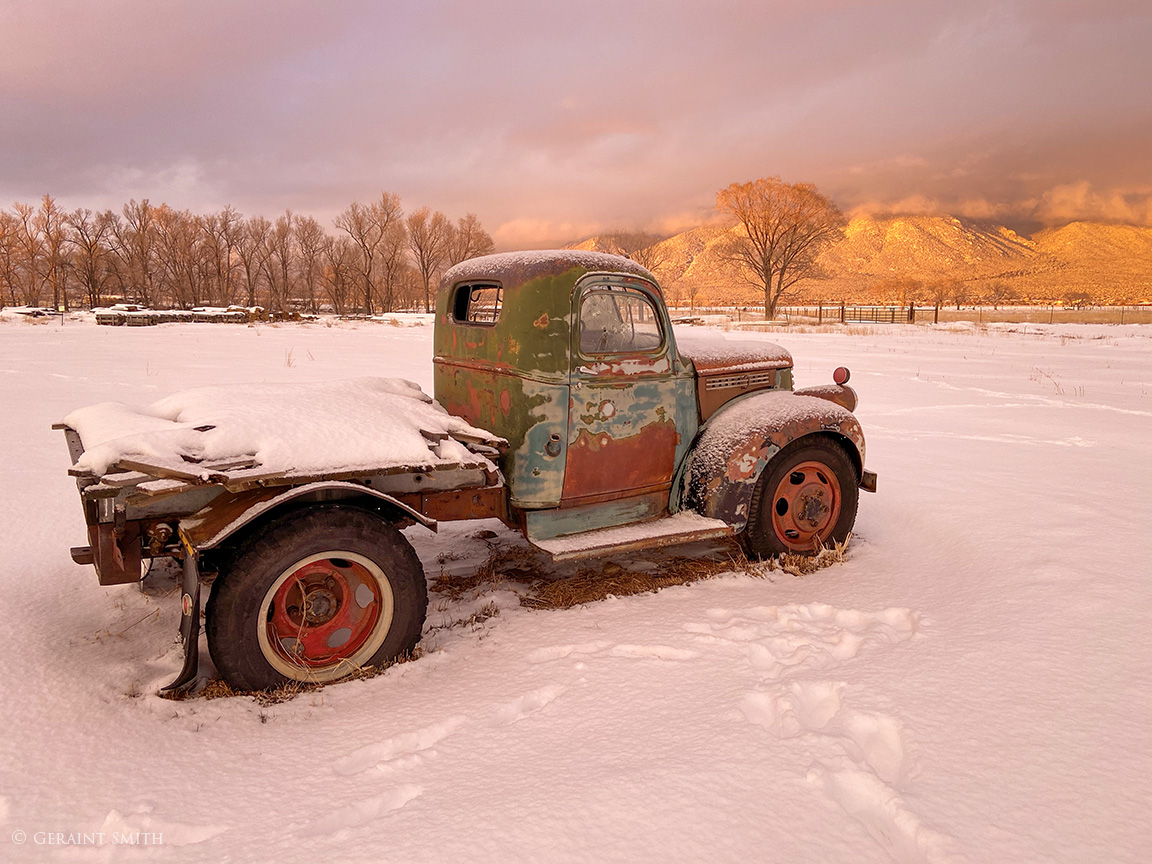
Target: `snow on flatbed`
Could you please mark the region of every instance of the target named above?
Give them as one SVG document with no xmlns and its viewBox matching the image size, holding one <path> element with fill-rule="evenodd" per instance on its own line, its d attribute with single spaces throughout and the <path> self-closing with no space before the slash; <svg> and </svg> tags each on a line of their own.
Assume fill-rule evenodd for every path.
<svg viewBox="0 0 1152 864">
<path fill-rule="evenodd" d="M 708 862 L 1058 864 L 1144 862 L 1152 840 L 1147 808 L 1152 796 L 1152 570 L 1146 531 L 1151 521 L 1152 327 L 883 327 L 772 334 L 794 353 L 797 386 L 823 383 L 837 365 L 851 366 L 872 467 L 884 478 L 878 495 L 862 495 L 856 535 L 845 563 L 800 579 L 778 572 L 769 580 L 736 575 L 554 613 L 523 609 L 505 582 L 455 600 L 433 593 L 421 658 L 379 675 L 264 707 L 247 698 L 169 702 L 154 695 L 180 668 L 173 578 L 150 577 L 144 588 L 99 586 L 91 568 L 72 564 L 67 546 L 84 541 L 84 526 L 62 436 L 48 427 L 79 404 L 157 399 L 195 380 L 205 386 L 256 381 L 281 384 L 346 377 L 349 368 L 431 384 L 431 329 L 371 325 L 108 328 L 69 319 L 37 326 L 20 319 L 0 324 L 0 641 L 6 656 L 0 670 L 0 861 L 101 861 Z M 430 576 L 472 573 L 492 547 L 523 543 L 493 522 L 407 529 Z M 160 835 L 148 851 L 112 846 L 112 832 Z M 47 845 L 48 833 L 83 842 L 82 832 L 104 832 L 102 847 Z M 659 556 L 614 557 L 624 567 L 661 567 Z"/>
<path fill-rule="evenodd" d="M 86 448 L 74 467 L 102 476 L 123 460 L 183 465 L 191 470 L 202 463 L 215 464 L 247 459 L 251 472 L 302 475 L 362 469 L 369 470 L 411 466 L 420 471 L 455 465 L 495 468 L 485 457 L 473 454 L 452 435 L 495 446 L 503 440 L 450 415 L 412 381 L 395 378 L 362 378 L 357 380 L 304 382 L 285 384 L 234 384 L 185 390 L 142 407 L 131 407 L 121 402 L 106 402 L 74 410 L 63 421 L 78 432 Z"/>
</svg>

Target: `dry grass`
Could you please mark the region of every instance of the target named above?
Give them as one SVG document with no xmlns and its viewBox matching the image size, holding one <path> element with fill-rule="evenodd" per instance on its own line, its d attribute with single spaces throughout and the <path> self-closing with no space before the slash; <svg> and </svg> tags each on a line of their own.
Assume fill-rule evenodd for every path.
<svg viewBox="0 0 1152 864">
<path fill-rule="evenodd" d="M 821 548 L 816 555 L 788 554 L 772 559 L 750 560 L 735 546 L 722 558 L 690 558 L 681 556 L 648 561 L 649 569 L 629 569 L 609 560 L 583 569 L 569 576 L 551 577 L 544 573 L 543 555 L 525 546 L 497 547 L 474 573 L 467 575 L 441 575 L 432 580 L 431 590 L 456 603 L 476 592 L 484 593 L 507 584 L 516 584 L 522 606 L 537 610 L 560 610 L 617 597 L 653 592 L 669 587 L 707 580 L 732 571 L 768 580 L 777 572 L 802 577 L 843 561 L 850 536 L 844 542 Z M 314 693 L 324 688 L 325 684 L 291 681 L 271 691 L 237 691 L 221 679 L 212 679 L 199 692 L 174 694 L 169 697 L 178 700 L 197 698 L 210 699 L 249 696 L 262 707 L 287 702 L 304 693 Z M 455 620 L 448 628 L 465 627 L 475 629 L 501 612 L 496 602 L 488 602 L 467 617 Z M 418 646 L 415 652 L 388 664 L 356 668 L 340 681 L 371 679 L 397 664 L 419 658 L 421 652 Z"/>
<path fill-rule="evenodd" d="M 540 556 L 531 549 L 523 546 L 495 547 L 484 562 L 474 573 L 466 575 L 442 573 L 431 581 L 431 591 L 457 602 L 478 589 L 497 590 L 505 581 L 528 585 L 532 582 L 540 566 Z"/>
<path fill-rule="evenodd" d="M 521 597 L 522 605 L 535 609 L 564 609 L 587 603 L 602 601 L 610 596 L 625 596 L 658 591 L 664 588 L 713 578 L 725 573 L 734 572 L 766 579 L 776 570 L 800 577 L 842 562 L 849 537 L 844 542 L 821 548 L 815 556 L 790 554 L 763 560 L 750 560 L 738 548 L 722 559 L 710 559 L 677 557 L 664 560 L 651 570 L 628 570 L 610 561 L 597 568 L 586 568 L 571 576 L 558 579 L 536 579 L 531 585 L 531 593 Z"/>
<path fill-rule="evenodd" d="M 200 691 L 166 694 L 167 698 L 177 701 L 202 698 L 206 700 L 244 696 L 251 697 L 257 704 L 265 706 L 283 703 L 291 700 L 304 693 L 314 693 L 323 689 L 327 684 L 313 682 L 289 681 L 272 690 L 242 690 L 234 689 L 221 678 L 213 678 Z M 374 678 L 392 667 L 418 658 L 421 654 L 419 647 L 410 654 L 400 657 L 393 661 L 379 666 L 365 666 L 354 668 L 344 677 L 338 683 Z"/>
</svg>

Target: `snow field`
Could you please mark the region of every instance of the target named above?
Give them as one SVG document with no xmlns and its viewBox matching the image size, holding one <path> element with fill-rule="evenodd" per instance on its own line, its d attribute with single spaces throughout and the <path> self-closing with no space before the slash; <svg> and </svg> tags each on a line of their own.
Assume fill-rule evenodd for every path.
<svg viewBox="0 0 1152 864">
<path fill-rule="evenodd" d="M 127 586 L 105 588 L 68 558 L 68 546 L 86 542 L 62 436 L 48 427 L 80 405 L 115 400 L 143 406 L 187 387 L 249 382 L 287 383 L 379 375 L 412 379 L 431 392 L 431 329 L 357 325 L 95 327 L 86 321 L 0 321 L 0 634 L 10 661 L 0 666 L 0 859 L 16 861 L 429 861 L 1138 862 L 1152 840 L 1145 813 L 1152 794 L 1150 599 L 1152 327 L 885 327 L 772 335 L 795 355 L 797 387 L 827 382 L 835 365 L 850 365 L 879 494 L 862 496 L 856 536 L 845 563 L 799 579 L 778 572 L 764 580 L 737 575 L 557 612 L 524 610 L 508 584 L 452 601 L 433 593 L 422 657 L 373 679 L 336 685 L 272 706 L 245 698 L 167 702 L 154 694 L 180 667 L 173 575 L 150 575 L 143 592 Z M 493 548 L 523 542 L 493 523 L 445 525 L 439 535 L 408 529 L 429 576 L 473 570 Z M 36 832 L 160 833 L 156 846 L 36 844 Z M 501 614 L 460 625 L 489 603 Z"/>
</svg>

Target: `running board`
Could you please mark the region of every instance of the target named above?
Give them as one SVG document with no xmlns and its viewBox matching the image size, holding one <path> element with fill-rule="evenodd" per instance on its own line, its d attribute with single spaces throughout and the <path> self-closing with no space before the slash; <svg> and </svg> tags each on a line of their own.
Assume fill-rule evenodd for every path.
<svg viewBox="0 0 1152 864">
<path fill-rule="evenodd" d="M 733 527 L 720 520 L 707 518 L 689 510 L 677 514 L 616 527 L 595 530 L 546 539 L 527 537 L 531 544 L 549 553 L 554 561 L 560 561 L 608 555 L 617 553 L 727 537 L 734 534 Z"/>
</svg>

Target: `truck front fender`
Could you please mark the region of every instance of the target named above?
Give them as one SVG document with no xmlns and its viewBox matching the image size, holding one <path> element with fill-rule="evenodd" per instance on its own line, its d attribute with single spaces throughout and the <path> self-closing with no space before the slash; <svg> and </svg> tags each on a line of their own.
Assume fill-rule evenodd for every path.
<svg viewBox="0 0 1152 864">
<path fill-rule="evenodd" d="M 784 391 L 762 391 L 731 402 L 709 420 L 699 434 L 687 459 L 684 473 L 682 506 L 712 518 L 721 519 L 740 531 L 747 525 L 750 504 L 755 486 L 766 466 L 781 449 L 801 438 L 821 435 L 831 437 L 843 446 L 855 468 L 858 482 L 862 482 L 865 448 L 863 432 L 854 415 L 843 407 L 826 399 Z"/>
</svg>

